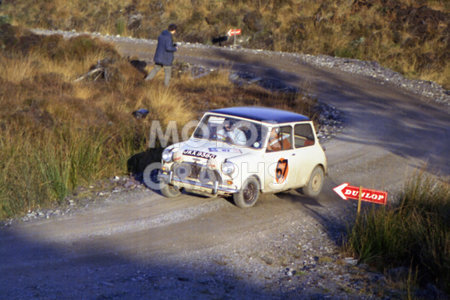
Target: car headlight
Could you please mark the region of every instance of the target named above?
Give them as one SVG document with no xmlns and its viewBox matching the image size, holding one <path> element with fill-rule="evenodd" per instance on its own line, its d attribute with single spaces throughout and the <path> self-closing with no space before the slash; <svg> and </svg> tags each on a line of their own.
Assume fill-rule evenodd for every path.
<svg viewBox="0 0 450 300">
<path fill-rule="evenodd" d="M 221 169 L 222 173 L 226 175 L 231 175 L 235 170 L 235 166 L 232 162 L 226 161 L 223 164 L 222 162 Z"/>
<path fill-rule="evenodd" d="M 162 154 L 162 157 L 163 161 L 168 162 L 170 162 L 172 160 L 173 152 L 172 154 L 172 149 L 170 149 L 166 148 L 166 150 L 165 148 Z"/>
</svg>

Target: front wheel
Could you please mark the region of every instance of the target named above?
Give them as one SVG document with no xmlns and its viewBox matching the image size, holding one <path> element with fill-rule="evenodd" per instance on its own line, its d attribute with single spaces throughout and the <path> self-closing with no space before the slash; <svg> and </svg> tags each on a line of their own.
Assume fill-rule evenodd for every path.
<svg viewBox="0 0 450 300">
<path fill-rule="evenodd" d="M 316 166 L 311 173 L 309 181 L 306 186 L 302 188 L 302 193 L 307 196 L 311 197 L 315 197 L 319 195 L 322 189 L 324 180 L 324 172 L 321 166 Z"/>
<path fill-rule="evenodd" d="M 234 194 L 233 193 L 233 198 L 234 202 L 238 207 L 243 208 L 248 208 L 254 206 L 257 201 L 259 197 L 260 189 L 260 185 L 258 181 L 255 177 L 249 177 L 244 183 L 240 191 Z"/>
<path fill-rule="evenodd" d="M 160 185 L 160 190 L 163 196 L 164 195 L 166 197 L 171 198 L 175 197 L 181 194 L 180 190 L 176 187 L 172 185 L 166 184 L 168 183 L 161 182 Z"/>
</svg>

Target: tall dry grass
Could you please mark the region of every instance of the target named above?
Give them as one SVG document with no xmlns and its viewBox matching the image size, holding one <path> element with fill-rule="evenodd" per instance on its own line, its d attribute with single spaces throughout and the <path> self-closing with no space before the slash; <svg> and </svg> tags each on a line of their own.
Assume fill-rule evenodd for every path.
<svg viewBox="0 0 450 300">
<path fill-rule="evenodd" d="M 31 77 L 35 76 L 38 70 L 38 66 L 36 65 L 35 60 L 31 57 L 21 58 L 17 59 L 0 56 L 0 67 L 2 71 L 0 74 L 0 78 L 4 79 L 16 84 L 26 79 L 33 78 Z"/>
<path fill-rule="evenodd" d="M 158 84 L 157 85 L 153 84 L 151 87 L 144 89 L 140 95 L 136 100 L 134 107 L 136 110 L 143 107 L 149 108 L 151 118 L 160 120 L 163 126 L 166 126 L 171 120 L 176 120 L 178 126 L 182 126 L 192 120 L 197 118 L 192 109 L 192 106 L 183 99 L 184 97 L 175 89 L 168 89 Z"/>
<path fill-rule="evenodd" d="M 147 135 L 145 124 L 132 118 L 131 114 L 135 105 L 133 96 L 142 91 L 132 92 L 132 87 L 125 92 L 117 90 L 113 82 L 73 82 L 77 77 L 88 71 L 91 65 L 96 64 L 99 59 L 110 58 L 124 64 L 113 49 L 97 41 L 84 37 L 67 41 L 57 37 L 36 37 L 25 31 L 15 28 L 10 28 L 6 31 L 10 36 L 2 36 L 0 43 L 6 40 L 14 40 L 18 42 L 6 44 L 0 52 L 0 66 L 7 71 L 0 74 L 1 89 L 0 94 L 0 219 L 17 215 L 35 208 L 57 205 L 78 186 L 90 184 L 94 181 L 127 172 L 127 160 L 136 152 L 145 150 L 145 139 Z M 116 82 L 128 80 L 120 86 L 137 86 L 133 79 L 140 77 L 139 71 L 132 69 L 126 80 L 120 76 L 113 78 Z M 22 44 L 21 40 L 34 40 L 33 46 Z M 156 93 L 152 96 L 157 100 L 167 96 Z"/>
<path fill-rule="evenodd" d="M 377 0 L 371 1 L 323 0 L 319 1 L 307 0 L 253 0 L 247 1 L 225 0 L 140 1 L 123 0 L 111 1 L 92 1 L 76 0 L 69 3 L 62 1 L 37 1 L 32 3 L 22 0 L 4 0 L 2 6 L 4 18 L 15 24 L 43 28 L 100 32 L 106 34 L 129 35 L 142 38 L 154 38 L 171 23 L 180 24 L 176 38 L 190 42 L 211 43 L 211 38 L 226 34 L 229 28 L 237 27 L 243 30 L 244 47 L 332 55 L 377 61 L 383 65 L 400 72 L 410 77 L 428 80 L 432 79 L 447 88 L 450 87 L 448 33 L 450 5 L 448 1 L 438 0 L 413 1 L 409 0 Z"/>
</svg>

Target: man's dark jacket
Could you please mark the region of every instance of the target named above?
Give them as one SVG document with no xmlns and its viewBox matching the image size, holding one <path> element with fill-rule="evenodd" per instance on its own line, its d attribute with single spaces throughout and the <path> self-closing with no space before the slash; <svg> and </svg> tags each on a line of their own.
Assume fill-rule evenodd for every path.
<svg viewBox="0 0 450 300">
<path fill-rule="evenodd" d="M 166 66 L 171 66 L 174 58 L 174 52 L 177 50 L 173 43 L 172 35 L 168 30 L 164 30 L 160 35 L 158 38 L 158 42 L 157 47 L 155 54 L 154 59 L 155 64 L 158 64 Z"/>
</svg>

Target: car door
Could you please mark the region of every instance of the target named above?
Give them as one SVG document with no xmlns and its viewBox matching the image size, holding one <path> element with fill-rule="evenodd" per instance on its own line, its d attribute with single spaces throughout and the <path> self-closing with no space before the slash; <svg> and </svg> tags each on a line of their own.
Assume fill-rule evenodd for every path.
<svg viewBox="0 0 450 300">
<path fill-rule="evenodd" d="M 288 189 L 295 184 L 295 173 L 292 172 L 291 167 L 295 153 L 293 145 L 293 133 L 292 135 L 293 128 L 289 124 L 284 126 L 275 126 L 270 129 L 266 147 L 266 151 L 264 155 L 265 170 L 264 187 L 264 191 L 280 191 Z"/>
<path fill-rule="evenodd" d="M 290 187 L 295 188 L 304 186 L 308 180 L 313 168 L 318 164 L 317 151 L 317 142 L 311 123 L 299 123 L 294 125 L 294 147 L 291 159 L 292 163 L 291 164 L 292 179 Z"/>
</svg>

